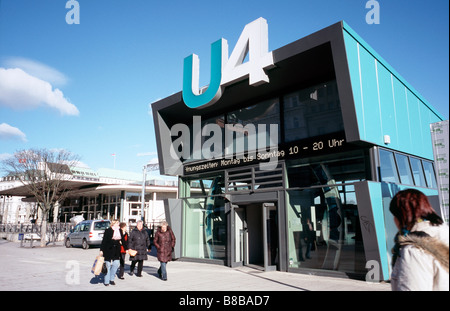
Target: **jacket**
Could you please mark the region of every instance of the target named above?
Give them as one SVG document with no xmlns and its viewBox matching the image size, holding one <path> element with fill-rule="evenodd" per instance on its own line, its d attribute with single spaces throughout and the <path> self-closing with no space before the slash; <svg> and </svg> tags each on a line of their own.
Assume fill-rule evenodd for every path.
<svg viewBox="0 0 450 311">
<path fill-rule="evenodd" d="M 172 260 L 172 250 L 176 243 L 176 239 L 174 234 L 170 227 L 167 227 L 166 232 L 162 232 L 160 227 L 158 228 L 156 234 L 155 234 L 153 243 L 157 249 L 157 257 L 158 261 L 163 262 L 168 262 Z"/>
<path fill-rule="evenodd" d="M 150 241 L 149 236 L 146 229 L 142 229 L 141 232 L 139 229 L 135 228 L 136 229 L 133 229 L 129 237 L 128 242 L 128 249 L 136 250 L 137 252 L 136 256 L 130 256 L 130 260 L 134 261 L 135 260 L 147 260 L 147 252 L 150 245 Z"/>
<path fill-rule="evenodd" d="M 126 231 L 124 234 L 122 230 L 121 236 L 122 234 L 121 247 L 121 254 L 125 254 L 128 249 L 128 234 Z"/>
<path fill-rule="evenodd" d="M 110 226 L 109 228 L 105 230 L 100 249 L 103 253 L 103 258 L 104 256 L 105 261 L 117 260 L 120 258 L 121 240 L 114 240 L 112 239 L 114 232 L 114 231 Z M 119 229 L 121 236 L 122 238 L 122 231 Z"/>
<path fill-rule="evenodd" d="M 408 235 L 398 237 L 398 245 L 399 247 L 398 256 L 394 256 L 394 264 L 391 276 L 391 286 L 393 291 L 449 291 L 449 229 L 447 225 L 432 226 L 428 220 L 415 224 Z"/>
</svg>

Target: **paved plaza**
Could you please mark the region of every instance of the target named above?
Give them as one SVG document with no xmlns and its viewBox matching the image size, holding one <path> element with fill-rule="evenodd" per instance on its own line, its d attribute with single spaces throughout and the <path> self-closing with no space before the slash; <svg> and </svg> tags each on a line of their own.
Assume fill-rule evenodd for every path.
<svg viewBox="0 0 450 311">
<path fill-rule="evenodd" d="M 144 263 L 143 277 L 128 276 L 129 263 L 127 259 L 125 280 L 115 279 L 116 286 L 105 287 L 102 282 L 102 277 L 95 277 L 90 271 L 95 258 L 99 252 L 99 248 L 92 248 L 85 250 L 78 248 L 64 248 L 61 243 L 44 248 L 36 247 L 20 247 L 20 243 L 9 242 L 4 240 L 0 240 L 0 291 L 147 291 L 390 291 L 390 285 L 385 283 L 373 283 L 357 280 L 292 273 L 280 272 L 265 272 L 246 267 L 234 268 L 203 263 L 196 263 L 181 261 L 176 261 L 168 263 L 168 281 L 161 281 L 156 274 L 160 264 L 152 253 Z"/>
</svg>

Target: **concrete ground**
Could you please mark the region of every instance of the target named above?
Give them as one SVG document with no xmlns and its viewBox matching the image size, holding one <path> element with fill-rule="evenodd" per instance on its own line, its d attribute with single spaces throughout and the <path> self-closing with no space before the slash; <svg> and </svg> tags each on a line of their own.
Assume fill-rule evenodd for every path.
<svg viewBox="0 0 450 311">
<path fill-rule="evenodd" d="M 149 255 L 149 260 L 144 262 L 143 278 L 128 275 L 130 260 L 126 262 L 125 279 L 121 280 L 116 277 L 116 285 L 105 287 L 102 282 L 102 277 L 96 277 L 91 272 L 92 265 L 99 252 L 99 248 L 92 248 L 85 250 L 78 248 L 65 248 L 61 242 L 54 246 L 49 246 L 45 248 L 35 247 L 20 247 L 20 243 L 9 242 L 0 239 L 0 291 L 178 291 L 185 292 L 208 291 L 228 291 L 232 292 L 249 291 L 255 292 L 278 291 L 390 291 L 390 285 L 385 283 L 372 283 L 359 280 L 281 272 L 264 272 L 247 267 L 233 268 L 218 265 L 177 261 L 171 262 L 167 264 L 168 281 L 161 281 L 156 274 L 160 264 L 153 255 Z"/>
</svg>

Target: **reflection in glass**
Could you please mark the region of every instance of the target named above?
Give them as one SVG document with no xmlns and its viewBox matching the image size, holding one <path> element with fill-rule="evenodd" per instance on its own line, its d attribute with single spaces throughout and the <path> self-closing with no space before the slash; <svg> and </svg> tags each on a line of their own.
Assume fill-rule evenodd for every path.
<svg viewBox="0 0 450 311">
<path fill-rule="evenodd" d="M 380 156 L 380 168 L 381 180 L 384 182 L 388 182 L 399 183 L 399 179 L 394 158 L 394 154 L 392 152 L 381 149 L 380 150 L 379 152 Z"/>
<path fill-rule="evenodd" d="M 289 266 L 296 268 L 305 268 L 334 270 L 352 273 L 365 273 L 365 257 L 356 200 L 352 195 L 350 200 L 344 200 L 345 192 L 350 190 L 351 186 L 341 187 L 334 186 L 320 188 L 288 191 L 289 251 Z"/>
<path fill-rule="evenodd" d="M 284 121 L 285 141 L 290 142 L 310 137 L 342 131 L 344 130 L 336 80 L 310 87 L 284 96 Z"/>
<path fill-rule="evenodd" d="M 413 181 L 410 167 L 408 159 L 408 157 L 404 155 L 398 154 L 397 153 L 395 154 L 399 170 L 401 183 L 403 184 L 414 185 Z"/>
<path fill-rule="evenodd" d="M 365 257 L 356 198 L 355 189 L 352 183 L 356 181 L 365 180 L 367 175 L 364 154 L 359 152 L 350 152 L 341 155 L 342 159 L 338 161 L 324 156 L 317 162 L 306 159 L 306 164 L 298 160 L 287 162 L 287 168 L 289 187 L 287 194 L 288 239 L 289 259 L 289 267 L 334 270 L 352 273 L 365 273 Z M 311 188 L 314 184 L 318 187 Z"/>
<path fill-rule="evenodd" d="M 224 199 L 221 195 L 224 191 L 223 184 L 223 176 L 217 176 L 199 179 L 186 180 L 184 183 L 186 190 L 186 197 L 184 200 L 184 228 L 185 232 L 184 236 L 184 252 L 183 256 L 188 257 L 197 258 L 218 259 L 225 260 L 226 255 L 225 251 L 227 235 L 226 228 L 225 204 Z"/>
<path fill-rule="evenodd" d="M 420 187 L 437 188 L 437 184 L 435 170 L 432 162 L 420 159 L 395 152 L 387 151 L 389 150 L 379 149 L 380 163 L 380 170 L 381 180 L 384 182 L 398 183 L 408 185 L 415 185 Z"/>
<path fill-rule="evenodd" d="M 280 131 L 279 127 L 280 121 L 280 111 L 278 99 L 276 98 L 247 107 L 242 108 L 231 112 L 227 114 L 227 124 L 234 127 L 233 140 L 228 142 L 226 154 L 232 153 L 233 148 L 238 145 L 236 141 L 240 136 L 244 141 L 244 151 L 255 150 L 258 148 L 273 146 L 278 144 L 280 140 Z M 274 136 L 277 141 L 271 141 L 270 138 L 271 124 L 278 126 L 278 137 Z M 245 130 L 245 126 L 254 126 L 254 131 L 252 132 Z M 256 142 L 253 146 L 248 143 L 250 142 Z M 235 124 L 242 125 L 242 127 L 236 127 Z M 238 133 L 239 130 L 244 131 L 244 133 Z M 265 139 L 265 141 L 260 141 L 261 139 Z"/>
<path fill-rule="evenodd" d="M 410 157 L 410 160 L 414 178 L 416 186 L 425 187 L 426 187 L 425 179 L 424 174 L 422 167 L 421 162 L 419 159 Z"/>
<path fill-rule="evenodd" d="M 432 163 L 427 161 L 423 161 L 423 165 L 427 182 L 429 188 L 437 188 L 437 185 L 435 171 Z"/>
<path fill-rule="evenodd" d="M 337 182 L 352 181 L 366 180 L 368 175 L 366 160 L 363 152 L 357 151 L 340 154 L 341 160 L 336 160 L 337 155 L 312 158 L 307 158 L 296 160 L 291 160 L 287 161 L 288 179 L 289 188 L 300 187 L 310 187 L 316 185 L 322 185 L 327 184 L 327 179 L 323 175 L 322 171 L 326 170 L 331 177 Z"/>
</svg>

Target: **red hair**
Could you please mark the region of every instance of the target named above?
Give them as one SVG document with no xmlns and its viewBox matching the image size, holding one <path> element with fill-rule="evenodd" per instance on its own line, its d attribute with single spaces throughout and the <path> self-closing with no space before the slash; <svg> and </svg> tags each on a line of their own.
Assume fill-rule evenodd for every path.
<svg viewBox="0 0 450 311">
<path fill-rule="evenodd" d="M 407 189 L 399 192 L 395 195 L 390 204 L 390 211 L 397 219 L 401 227 L 410 230 L 417 221 L 421 219 L 430 221 L 432 225 L 439 225 L 443 223 L 443 220 L 438 216 L 429 202 L 428 197 L 419 190 L 411 189 Z"/>
</svg>

